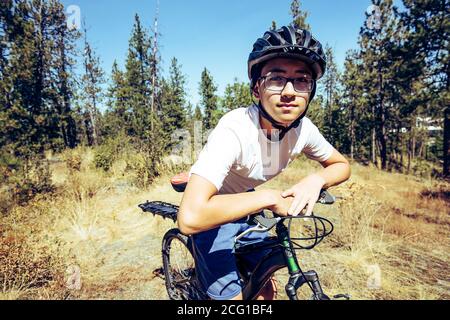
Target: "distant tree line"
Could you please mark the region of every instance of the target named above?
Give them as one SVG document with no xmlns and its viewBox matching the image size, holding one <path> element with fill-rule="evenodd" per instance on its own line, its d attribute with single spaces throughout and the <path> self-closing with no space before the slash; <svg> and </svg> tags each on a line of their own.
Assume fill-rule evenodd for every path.
<svg viewBox="0 0 450 320">
<path fill-rule="evenodd" d="M 200 102 L 194 106 L 188 100 L 186 89 L 186 77 L 177 58 L 172 58 L 167 77 L 163 76 L 156 32 L 148 30 L 136 14 L 129 40 L 128 51 L 124 66 L 115 61 L 108 76 L 101 67 L 101 60 L 90 43 L 86 24 L 81 31 L 68 27 L 63 5 L 57 0 L 3 0 L 0 5 L 0 125 L 2 129 L 0 141 L 0 163 L 4 166 L 12 166 L 13 158 L 28 161 L 43 158 L 44 151 L 51 150 L 57 152 L 80 145 L 94 146 L 103 145 L 113 138 L 124 137 L 139 150 L 150 155 L 148 167 L 158 162 L 172 147 L 171 134 L 179 128 L 191 128 L 193 121 L 201 121 L 205 130 L 213 128 L 222 115 L 235 108 L 252 104 L 248 83 L 236 79 L 225 87 L 223 96 L 219 96 L 212 74 L 204 68 L 199 85 Z M 327 45 L 328 71 L 320 82 L 318 95 L 311 105 L 308 115 L 338 149 L 353 159 L 377 165 L 380 169 L 410 171 L 420 158 L 438 164 L 442 162 L 444 174 L 449 175 L 449 124 L 450 118 L 449 103 L 449 0 L 403 0 L 403 9 L 396 8 L 391 0 L 373 0 L 374 11 L 367 14 L 367 23 L 361 27 L 359 35 L 359 49 L 347 52 L 343 71 L 338 68 L 332 48 Z M 307 22 L 308 13 L 302 9 L 300 1 L 293 0 L 290 9 L 293 26 L 311 29 Z M 434 133 L 427 129 L 427 119 L 445 129 Z M 269 27 L 276 30 L 276 22 L 272 21 Z"/>
<path fill-rule="evenodd" d="M 309 114 L 315 120 L 329 140 L 340 150 L 354 159 L 372 163 L 383 169 L 391 169 L 411 172 L 413 164 L 423 159 L 442 164 L 444 175 L 449 176 L 450 145 L 449 82 L 450 74 L 449 51 L 450 23 L 449 16 L 450 0 L 403 0 L 403 10 L 395 7 L 392 0 L 372 0 L 372 11 L 366 12 L 367 22 L 361 28 L 359 35 L 359 49 L 347 52 L 344 68 L 341 72 L 336 64 L 332 48 L 326 45 L 327 63 L 327 72 L 319 84 L 321 96 Z M 302 28 L 310 28 L 306 21 L 307 13 L 301 10 L 300 1 L 294 0 L 291 6 L 292 24 Z M 443 130 L 428 130 L 432 126 Z"/>
</svg>

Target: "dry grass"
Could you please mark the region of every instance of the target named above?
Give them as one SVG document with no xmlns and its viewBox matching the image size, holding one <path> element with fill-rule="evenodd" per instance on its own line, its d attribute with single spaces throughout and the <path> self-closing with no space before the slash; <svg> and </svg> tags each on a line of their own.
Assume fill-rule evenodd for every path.
<svg viewBox="0 0 450 320">
<path fill-rule="evenodd" d="M 136 205 L 147 200 L 159 200 L 175 203 L 180 201 L 181 195 L 174 192 L 168 183 L 169 175 L 160 176 L 147 190 L 139 190 L 131 184 L 123 160 L 115 162 L 108 174 L 92 167 L 92 150 L 78 150 L 72 154 L 61 155 L 62 161 L 53 164 L 53 179 L 58 191 L 50 196 L 37 198 L 25 207 L 18 207 L 0 221 L 0 299 L 167 299 L 164 283 L 158 271 L 162 264 L 160 255 L 162 234 L 173 226 L 172 222 L 142 214 Z M 410 176 L 381 172 L 376 169 L 353 164 L 351 181 L 332 189 L 332 193 L 344 197 L 334 206 L 316 205 L 315 213 L 330 219 L 335 225 L 335 232 L 314 250 L 298 252 L 299 259 L 304 270 L 315 269 L 319 274 L 324 288 L 329 294 L 349 293 L 356 299 L 446 299 L 450 298 L 449 245 L 450 187 L 448 183 L 420 179 Z M 266 186 L 271 188 L 286 189 L 319 166 L 304 158 L 300 158 L 285 172 Z M 282 270 L 276 274 L 280 282 L 284 285 L 287 274 Z M 70 284 L 75 278 L 79 280 L 78 285 Z M 73 270 L 79 270 L 79 278 Z"/>
<path fill-rule="evenodd" d="M 345 292 L 351 294 L 354 299 L 450 299 L 449 242 L 449 224 L 450 200 L 448 196 L 449 187 L 446 183 L 428 180 L 421 180 L 411 176 L 381 172 L 376 169 L 353 164 L 351 181 L 332 189 L 332 193 L 343 197 L 337 204 L 330 207 L 317 205 L 315 209 L 316 214 L 329 218 L 335 225 L 335 232 L 313 251 L 299 251 L 300 260 L 306 270 L 315 269 L 321 277 L 323 286 L 332 294 Z M 306 174 L 305 169 L 296 169 L 303 164 L 298 162 L 270 184 L 283 190 Z M 286 273 L 279 272 L 280 279 L 286 279 Z"/>
</svg>

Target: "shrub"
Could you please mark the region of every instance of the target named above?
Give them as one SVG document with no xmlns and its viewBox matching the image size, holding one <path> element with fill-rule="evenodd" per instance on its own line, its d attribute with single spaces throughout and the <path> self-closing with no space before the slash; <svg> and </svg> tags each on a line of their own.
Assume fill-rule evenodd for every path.
<svg viewBox="0 0 450 320">
<path fill-rule="evenodd" d="M 7 155 L 3 154 L 0 158 L 1 183 L 0 196 L 1 203 L 0 210 L 4 213 L 8 213 L 12 207 L 16 204 L 22 205 L 27 203 L 37 195 L 54 191 L 54 187 L 51 180 L 51 174 L 48 161 L 42 156 L 37 155 L 28 159 L 18 159 L 11 155 Z"/>
<path fill-rule="evenodd" d="M 66 151 L 65 152 L 63 158 L 69 170 L 74 171 L 80 171 L 81 169 L 82 159 L 81 150 L 79 149 L 70 149 Z"/>
<path fill-rule="evenodd" d="M 127 139 L 121 136 L 116 137 L 107 139 L 104 144 L 96 148 L 94 156 L 94 163 L 96 168 L 100 168 L 106 171 L 110 170 L 113 163 L 118 157 L 121 151 L 127 143 Z"/>
<path fill-rule="evenodd" d="M 127 170 L 133 171 L 133 182 L 136 186 L 145 188 L 150 184 L 159 173 L 158 166 L 160 162 L 160 157 L 150 148 L 142 147 L 141 149 L 126 157 L 126 161 L 127 165 Z"/>
</svg>

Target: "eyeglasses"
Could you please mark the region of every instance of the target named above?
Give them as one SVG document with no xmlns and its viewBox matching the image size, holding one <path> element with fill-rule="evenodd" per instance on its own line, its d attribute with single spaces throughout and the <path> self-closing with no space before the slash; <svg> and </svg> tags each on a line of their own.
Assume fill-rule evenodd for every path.
<svg viewBox="0 0 450 320">
<path fill-rule="evenodd" d="M 267 90 L 275 92 L 282 92 L 288 82 L 292 83 L 295 91 L 299 93 L 309 92 L 313 91 L 314 81 L 309 75 L 305 75 L 301 77 L 295 78 L 287 78 L 282 76 L 274 75 L 264 76 L 260 77 L 260 79 L 264 80 L 264 86 Z"/>
</svg>

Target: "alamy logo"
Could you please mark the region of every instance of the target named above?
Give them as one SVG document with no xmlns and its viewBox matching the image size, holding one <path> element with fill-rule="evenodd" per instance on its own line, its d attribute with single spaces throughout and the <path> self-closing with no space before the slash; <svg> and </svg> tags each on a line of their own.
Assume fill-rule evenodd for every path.
<svg viewBox="0 0 450 320">
<path fill-rule="evenodd" d="M 374 264 L 376 265 L 368 265 L 366 271 L 368 275 L 367 282 L 367 286 L 369 289 L 376 290 L 381 288 L 381 270 L 379 266 L 380 265 Z"/>
<path fill-rule="evenodd" d="M 66 272 L 67 276 L 66 281 L 66 288 L 70 290 L 80 290 L 81 288 L 81 272 L 80 267 L 76 265 L 72 265 L 67 268 Z"/>
<path fill-rule="evenodd" d="M 77 30 L 81 29 L 81 10 L 79 6 L 75 5 L 71 5 L 67 8 L 66 12 L 67 16 L 66 24 L 67 22 L 67 28 L 70 30 Z"/>
</svg>

